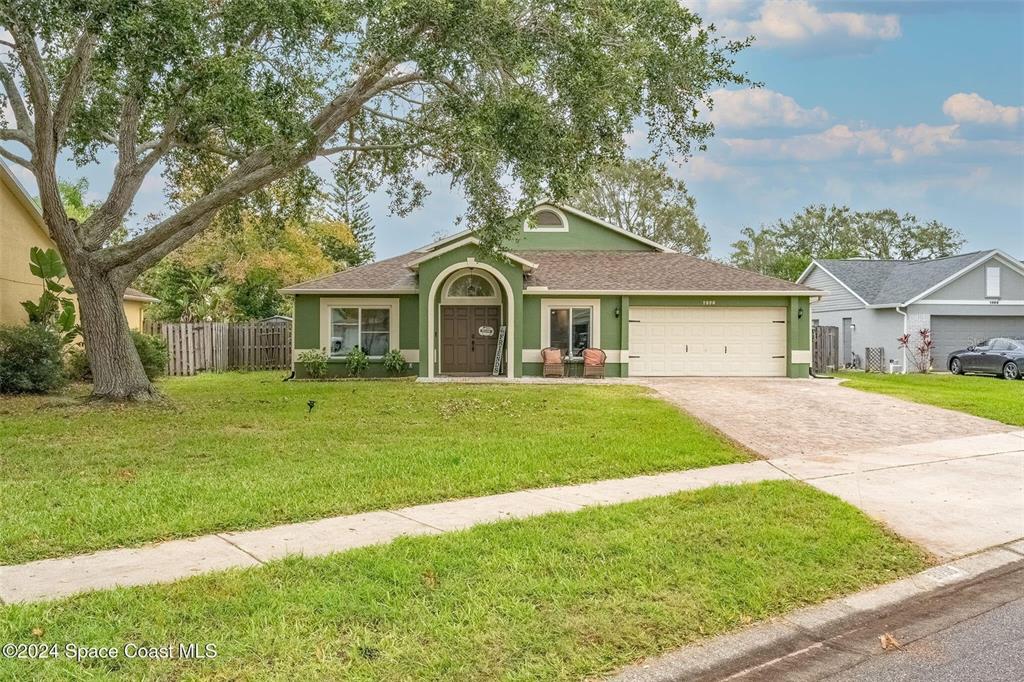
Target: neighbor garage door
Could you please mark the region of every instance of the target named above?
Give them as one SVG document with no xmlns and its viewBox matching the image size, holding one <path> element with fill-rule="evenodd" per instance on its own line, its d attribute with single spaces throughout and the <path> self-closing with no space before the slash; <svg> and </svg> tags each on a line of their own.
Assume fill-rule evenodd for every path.
<svg viewBox="0 0 1024 682">
<path fill-rule="evenodd" d="M 947 356 L 952 351 L 965 348 L 992 337 L 1024 337 L 1024 317 L 1020 316 L 931 316 L 932 337 L 935 344 L 933 352 L 933 366 L 938 370 L 946 369 L 945 364 Z"/>
<path fill-rule="evenodd" d="M 713 308 L 673 307 L 631 307 L 629 311 L 629 375 L 634 376 L 786 376 L 786 310 L 781 308 Z"/>
</svg>

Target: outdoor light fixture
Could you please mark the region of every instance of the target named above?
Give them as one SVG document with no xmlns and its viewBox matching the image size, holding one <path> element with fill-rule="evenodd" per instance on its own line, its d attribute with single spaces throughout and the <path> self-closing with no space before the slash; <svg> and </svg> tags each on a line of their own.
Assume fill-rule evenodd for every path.
<svg viewBox="0 0 1024 682">
<path fill-rule="evenodd" d="M 615 318 L 619 318 L 621 314 L 621 308 L 617 306 L 614 310 L 614 314 Z"/>
<path fill-rule="evenodd" d="M 802 318 L 804 314 L 804 310 L 801 306 L 798 310 L 798 319 L 802 319 Z"/>
</svg>

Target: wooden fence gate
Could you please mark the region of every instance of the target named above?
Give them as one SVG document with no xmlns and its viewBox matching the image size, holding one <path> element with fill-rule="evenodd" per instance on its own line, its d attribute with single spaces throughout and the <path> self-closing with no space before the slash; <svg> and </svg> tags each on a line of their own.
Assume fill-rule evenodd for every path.
<svg viewBox="0 0 1024 682">
<path fill-rule="evenodd" d="M 839 328 L 835 326 L 812 326 L 812 372 L 824 374 L 839 369 Z"/>
<path fill-rule="evenodd" d="M 203 371 L 223 371 L 237 369 L 255 370 L 260 369 L 283 369 L 291 367 L 292 335 L 292 323 L 285 321 L 235 323 L 215 322 L 182 323 L 166 322 L 146 322 L 145 332 L 165 339 L 168 350 L 167 374 L 174 376 L 190 376 Z"/>
</svg>

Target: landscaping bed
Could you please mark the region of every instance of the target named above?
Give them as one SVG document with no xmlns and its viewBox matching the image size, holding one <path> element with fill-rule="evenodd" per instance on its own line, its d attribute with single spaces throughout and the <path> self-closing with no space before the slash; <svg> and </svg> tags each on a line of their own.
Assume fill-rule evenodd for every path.
<svg viewBox="0 0 1024 682">
<path fill-rule="evenodd" d="M 613 506 L 488 525 L 441 536 L 398 539 L 395 543 L 314 559 L 291 558 L 258 568 L 211 574 L 169 585 L 98 592 L 58 602 L 0 607 L 0 641 L 122 647 L 126 642 L 154 646 L 183 643 L 215 644 L 217 658 L 204 660 L 0 661 L 0 677 L 43 679 L 126 677 L 134 679 L 266 679 L 383 680 L 406 679 L 582 679 L 613 671 L 622 665 L 809 604 L 917 572 L 928 562 L 919 549 L 891 535 L 848 504 L 798 482 L 769 482 L 708 489 Z"/>
<path fill-rule="evenodd" d="M 0 534 L 0 565 L 223 530 L 254 528 L 302 520 L 514 490 L 724 464 L 750 459 L 738 446 L 637 386 L 417 384 L 411 381 L 281 382 L 281 372 L 213 374 L 163 380 L 159 385 L 169 398 L 164 405 L 123 406 L 81 403 L 86 388 L 78 386 L 69 396 L 0 398 Z"/>
</svg>

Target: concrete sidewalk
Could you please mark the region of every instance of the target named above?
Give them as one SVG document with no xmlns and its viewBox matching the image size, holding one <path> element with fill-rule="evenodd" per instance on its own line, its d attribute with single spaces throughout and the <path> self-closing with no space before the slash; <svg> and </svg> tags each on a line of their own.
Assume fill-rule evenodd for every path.
<svg viewBox="0 0 1024 682">
<path fill-rule="evenodd" d="M 11 603 L 54 599 L 89 590 L 169 582 L 202 573 L 229 568 L 254 566 L 292 554 L 314 556 L 393 541 L 400 536 L 437 534 L 491 522 L 625 502 L 712 486 L 784 479 L 801 480 L 840 497 L 942 558 L 952 558 L 1024 537 L 1024 431 L 1013 431 L 862 451 L 788 457 L 653 475 L 523 491 L 337 517 L 243 532 L 227 532 L 133 548 L 107 550 L 91 554 L 0 567 L 0 601 Z"/>
<path fill-rule="evenodd" d="M 790 478 L 765 460 L 685 471 L 523 491 L 344 516 L 242 532 L 215 534 L 140 547 L 108 550 L 86 555 L 42 560 L 19 565 L 0 566 L 0 601 L 11 603 L 55 599 L 91 590 L 169 582 L 214 570 L 254 566 L 289 555 L 315 556 L 389 542 L 401 536 L 440 534 L 485 523 L 562 511 L 574 511 L 588 506 L 614 504 L 713 486 Z"/>
</svg>

